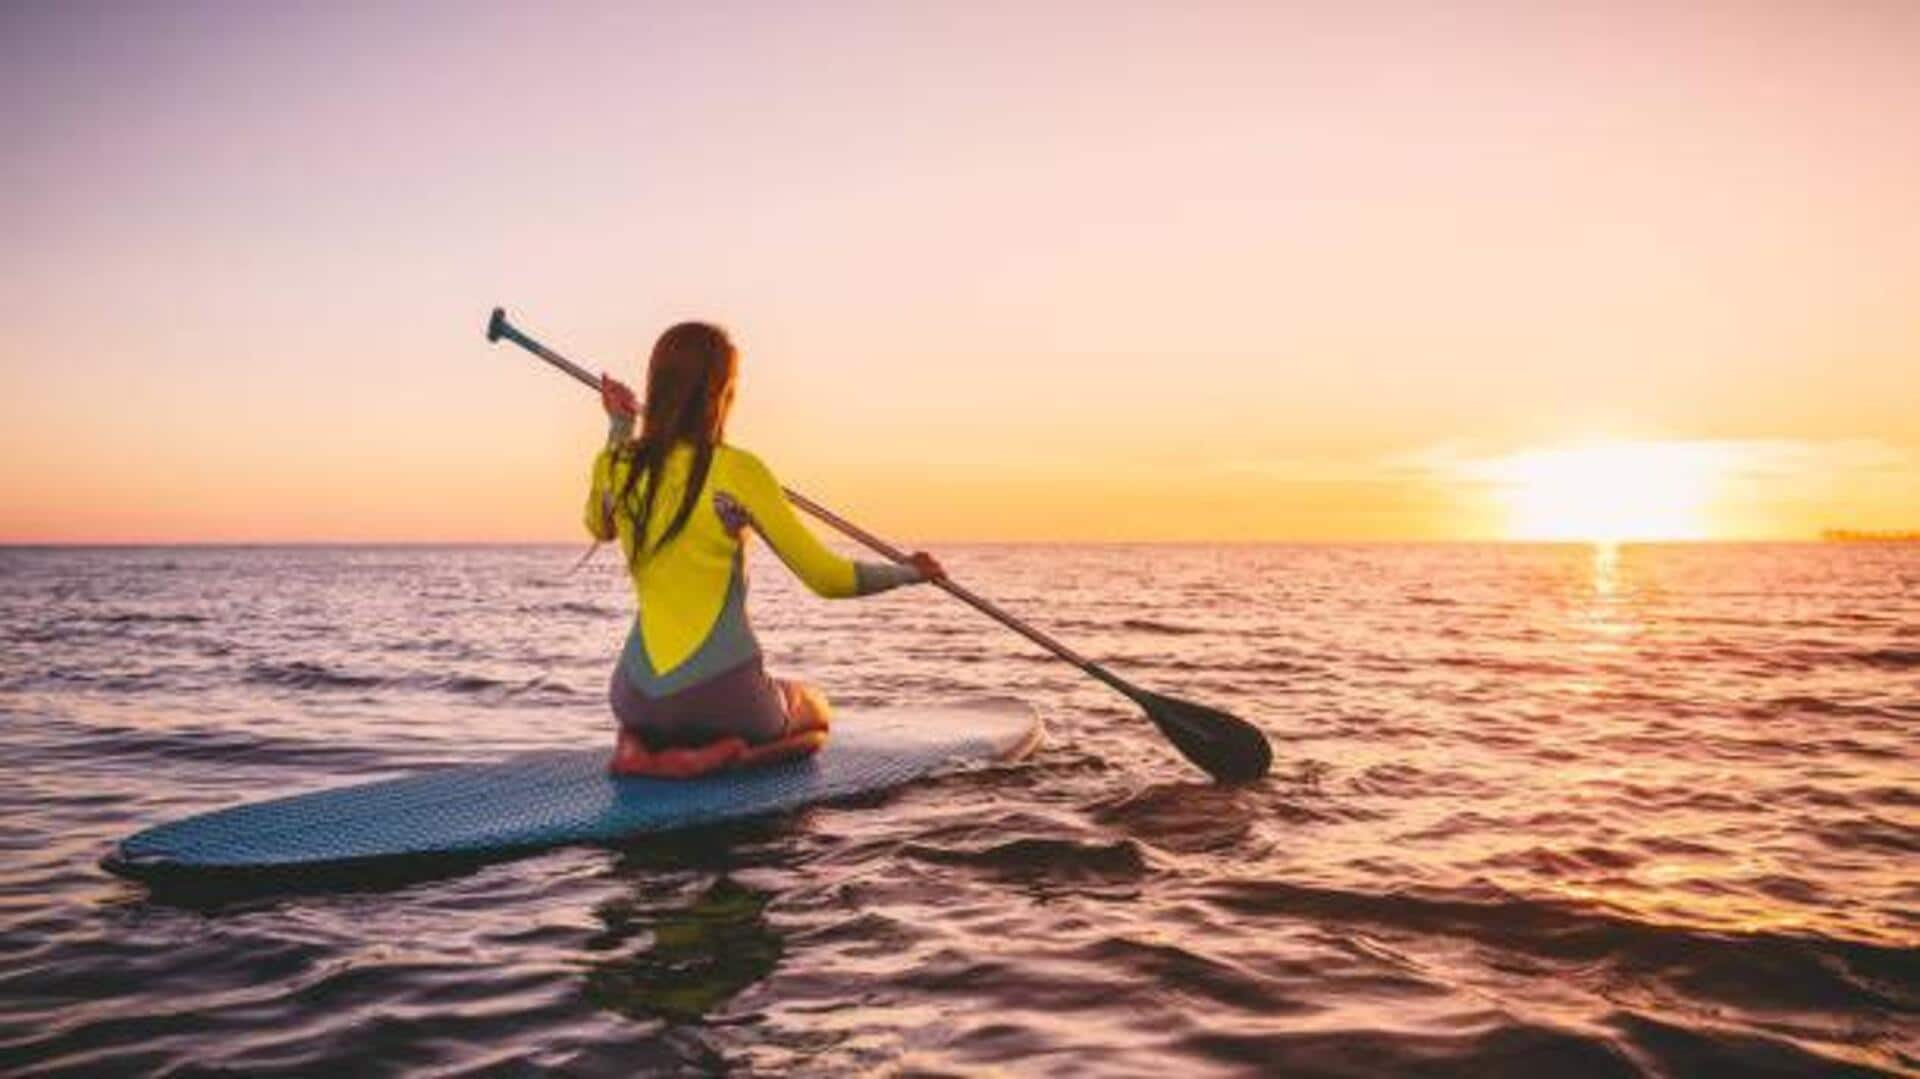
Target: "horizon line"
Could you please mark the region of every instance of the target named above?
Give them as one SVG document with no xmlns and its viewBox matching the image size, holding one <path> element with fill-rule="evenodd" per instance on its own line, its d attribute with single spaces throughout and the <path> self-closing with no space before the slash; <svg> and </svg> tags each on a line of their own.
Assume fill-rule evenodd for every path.
<svg viewBox="0 0 1920 1079">
<path fill-rule="evenodd" d="M 1077 546 L 1246 547 L 1271 546 L 1717 546 L 1792 545 L 1847 546 L 1913 542 L 1896 536 L 1885 539 L 1837 539 L 1819 534 L 1795 537 L 1693 537 L 1608 539 L 1471 537 L 1449 538 L 1275 538 L 1253 539 L 996 539 L 920 540 L 917 544 L 951 547 L 986 546 Z M 578 547 L 586 544 L 571 540 L 487 540 L 481 539 L 329 540 L 0 540 L 0 549 L 129 549 L 398 548 L 515 548 Z"/>
</svg>

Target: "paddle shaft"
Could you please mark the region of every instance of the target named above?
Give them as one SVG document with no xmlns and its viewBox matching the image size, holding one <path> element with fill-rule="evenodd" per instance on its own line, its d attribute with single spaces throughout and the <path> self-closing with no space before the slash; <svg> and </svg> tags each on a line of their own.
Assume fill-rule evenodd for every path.
<svg viewBox="0 0 1920 1079">
<path fill-rule="evenodd" d="M 942 577 L 931 582 L 963 602 L 1019 633 L 1055 655 L 1127 696 L 1135 697 L 1138 691 L 1123 679 L 969 589 Z M 784 494 L 794 505 L 851 538 L 896 563 L 909 564 L 911 557 L 899 548 L 794 490 L 783 487 Z M 598 390 L 601 384 L 600 378 L 520 331 L 496 313 L 489 335 L 506 338 L 586 385 Z"/>
<path fill-rule="evenodd" d="M 1122 693 L 1131 697 L 1136 692 L 1132 686 L 1094 662 L 969 589 L 947 578 L 939 578 L 931 582 L 963 602 L 992 618 Z M 909 563 L 911 558 L 898 548 L 795 491 L 782 488 L 788 499 L 803 510 L 871 549 L 898 563 Z"/>
</svg>

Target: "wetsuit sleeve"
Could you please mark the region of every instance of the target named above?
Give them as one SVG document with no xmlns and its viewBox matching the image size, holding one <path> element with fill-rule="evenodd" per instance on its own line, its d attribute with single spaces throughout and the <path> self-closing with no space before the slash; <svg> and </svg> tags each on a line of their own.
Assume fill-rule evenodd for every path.
<svg viewBox="0 0 1920 1079">
<path fill-rule="evenodd" d="M 756 456 L 737 450 L 740 458 L 738 472 L 739 489 L 735 494 L 756 529 L 791 571 L 816 594 L 829 598 L 845 598 L 859 594 L 857 572 L 853 562 L 837 554 L 820 542 L 798 517 L 772 473 Z"/>
<path fill-rule="evenodd" d="M 888 590 L 910 584 L 924 583 L 925 579 L 914 566 L 885 562 L 877 563 L 860 561 L 855 563 L 857 586 L 857 592 L 862 595 Z"/>
<path fill-rule="evenodd" d="M 631 434 L 633 424 L 631 420 L 616 418 L 611 422 L 606 445 L 594 459 L 588 497 L 584 512 L 584 521 L 587 531 L 597 541 L 611 541 L 617 537 L 617 528 L 613 520 L 612 511 L 615 494 L 612 475 L 615 452 Z"/>
<path fill-rule="evenodd" d="M 771 471 L 754 455 L 735 450 L 740 459 L 740 489 L 735 494 L 756 529 L 787 566 L 815 593 L 831 599 L 865 595 L 921 580 L 918 571 L 889 564 L 855 562 L 837 554 L 820 542 L 799 518 Z"/>
</svg>

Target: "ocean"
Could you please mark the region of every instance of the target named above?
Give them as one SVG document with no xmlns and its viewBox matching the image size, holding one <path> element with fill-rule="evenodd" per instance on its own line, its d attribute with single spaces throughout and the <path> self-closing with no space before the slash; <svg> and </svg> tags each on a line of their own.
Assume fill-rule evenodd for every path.
<svg viewBox="0 0 1920 1079">
<path fill-rule="evenodd" d="M 109 844 L 147 824 L 250 800 L 611 738 L 603 687 L 632 610 L 616 555 L 571 571 L 581 547 L 0 548 L 0 1073 L 643 1074 L 1628 1075 L 1920 1073 L 1920 545 L 1775 545 L 959 546 L 938 551 L 957 578 L 1145 687 L 1228 709 L 1265 729 L 1276 749 L 1273 775 L 1247 787 L 1216 787 L 1172 751 L 1133 705 L 939 592 L 916 588 L 858 601 L 819 601 L 757 552 L 751 608 L 773 671 L 813 679 L 843 708 L 1013 694 L 1041 710 L 1050 738 L 1027 764 L 975 770 L 777 818 L 309 891 L 151 891 L 97 867 Z"/>
</svg>

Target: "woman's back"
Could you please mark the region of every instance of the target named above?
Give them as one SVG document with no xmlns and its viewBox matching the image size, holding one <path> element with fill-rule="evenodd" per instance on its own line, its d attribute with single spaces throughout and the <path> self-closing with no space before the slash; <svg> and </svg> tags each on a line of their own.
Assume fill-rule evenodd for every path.
<svg viewBox="0 0 1920 1079">
<path fill-rule="evenodd" d="M 688 684 L 757 652 L 745 614 L 746 582 L 743 551 L 748 525 L 763 535 L 780 559 L 817 594 L 832 598 L 851 597 L 903 582 L 893 567 L 859 565 L 827 548 L 801 523 L 769 469 L 752 453 L 723 443 L 716 447 L 706 476 L 680 532 L 662 544 L 673 514 L 657 511 L 648 515 L 645 554 L 635 555 L 635 515 L 619 503 L 646 499 L 648 485 L 658 482 L 654 506 L 678 507 L 685 497 L 695 457 L 692 447 L 680 444 L 666 454 L 657 482 L 650 473 L 631 478 L 634 455 L 611 447 L 596 460 L 593 489 L 586 508 L 588 529 L 601 539 L 618 537 L 629 564 L 638 608 L 639 634 L 648 670 L 656 681 Z M 693 670 L 681 670 L 692 660 L 701 660 Z"/>
<path fill-rule="evenodd" d="M 769 679 L 748 620 L 743 544 L 750 528 L 760 534 L 788 567 L 818 595 L 835 598 L 863 595 L 926 579 L 939 567 L 923 554 L 913 566 L 853 562 L 827 548 L 801 522 L 772 473 L 755 455 L 724 443 L 722 433 L 732 399 L 737 357 L 723 331 L 703 323 L 681 323 L 662 334 L 650 359 L 643 436 L 630 438 L 640 406 L 629 388 L 603 376 L 603 400 L 613 424 L 606 447 L 595 459 L 585 513 L 586 528 L 599 540 L 619 539 L 631 572 L 638 612 L 609 685 L 610 704 L 623 732 L 615 770 L 629 757 L 648 768 L 640 742 L 653 748 L 792 741 L 796 724 L 823 737 L 829 708 L 823 694 L 796 681 Z"/>
</svg>

